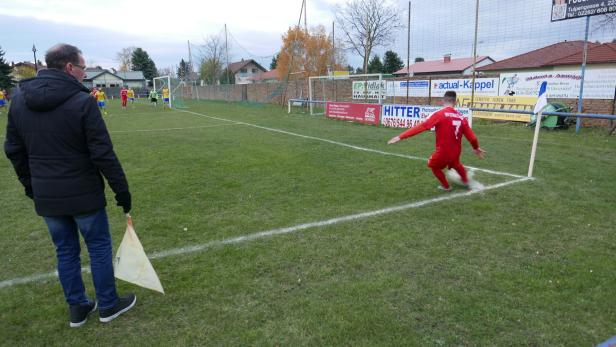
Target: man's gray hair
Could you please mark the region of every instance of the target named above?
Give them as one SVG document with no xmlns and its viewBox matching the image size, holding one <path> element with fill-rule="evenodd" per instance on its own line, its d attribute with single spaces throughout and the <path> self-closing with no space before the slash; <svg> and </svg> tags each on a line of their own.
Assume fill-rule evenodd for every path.
<svg viewBox="0 0 616 347">
<path fill-rule="evenodd" d="M 46 52 L 45 59 L 48 68 L 52 68 L 61 70 L 65 67 L 67 63 L 79 64 L 79 56 L 83 53 L 77 47 L 67 44 L 61 43 L 53 46 Z"/>
</svg>

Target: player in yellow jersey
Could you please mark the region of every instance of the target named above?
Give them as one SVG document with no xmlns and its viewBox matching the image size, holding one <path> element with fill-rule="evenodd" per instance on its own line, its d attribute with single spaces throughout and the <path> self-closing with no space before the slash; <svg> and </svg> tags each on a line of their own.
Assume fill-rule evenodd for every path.
<svg viewBox="0 0 616 347">
<path fill-rule="evenodd" d="M 167 87 L 163 87 L 162 91 L 163 97 L 163 102 L 164 100 L 163 107 L 165 107 L 165 105 L 170 108 L 170 101 L 169 94 L 169 90 Z"/>
<path fill-rule="evenodd" d="M 1 89 L 0 90 L 0 114 L 1 114 L 7 102 L 6 99 L 6 91 Z"/>
<path fill-rule="evenodd" d="M 131 104 L 134 109 L 135 94 L 133 89 L 131 88 L 133 87 L 129 87 L 128 91 L 127 92 L 128 100 Z"/>
<path fill-rule="evenodd" d="M 102 112 L 106 115 L 107 115 L 106 106 L 106 96 L 104 91 L 100 88 L 99 88 L 95 94 L 98 105 Z"/>
</svg>

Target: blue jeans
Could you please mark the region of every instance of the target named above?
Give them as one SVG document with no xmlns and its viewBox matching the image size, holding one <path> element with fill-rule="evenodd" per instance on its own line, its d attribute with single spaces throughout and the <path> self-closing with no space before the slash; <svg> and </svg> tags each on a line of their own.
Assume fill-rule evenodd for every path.
<svg viewBox="0 0 616 347">
<path fill-rule="evenodd" d="M 68 305 L 83 304 L 88 302 L 82 278 L 80 256 L 79 229 L 84 239 L 90 257 L 92 276 L 99 307 L 104 309 L 114 306 L 118 299 L 115 283 L 112 259 L 112 245 L 107 214 L 104 208 L 91 214 L 74 216 L 44 217 L 56 249 L 58 263 L 57 268 L 59 277 Z"/>
</svg>

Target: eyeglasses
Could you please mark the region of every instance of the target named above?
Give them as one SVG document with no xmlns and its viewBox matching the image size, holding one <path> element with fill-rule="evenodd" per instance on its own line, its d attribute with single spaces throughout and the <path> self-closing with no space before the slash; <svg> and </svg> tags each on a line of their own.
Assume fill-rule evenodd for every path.
<svg viewBox="0 0 616 347">
<path fill-rule="evenodd" d="M 84 64 L 83 66 L 75 64 L 72 64 L 72 65 L 81 69 L 84 70 L 86 69 L 86 67 Z"/>
</svg>

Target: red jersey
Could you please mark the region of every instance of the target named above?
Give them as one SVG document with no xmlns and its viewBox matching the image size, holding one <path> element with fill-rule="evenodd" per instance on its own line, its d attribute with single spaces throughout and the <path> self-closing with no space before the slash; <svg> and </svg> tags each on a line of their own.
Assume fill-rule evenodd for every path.
<svg viewBox="0 0 616 347">
<path fill-rule="evenodd" d="M 479 148 L 478 140 L 473 132 L 464 116 L 452 107 L 446 107 L 434 113 L 430 116 L 422 123 L 403 132 L 399 137 L 403 139 L 413 136 L 425 131 L 429 130 L 434 127 L 436 135 L 436 154 L 440 157 L 448 161 L 454 161 L 459 158 L 461 151 L 461 147 L 462 135 L 464 135 L 471 144 L 474 149 Z"/>
<path fill-rule="evenodd" d="M 128 91 L 127 89 L 121 89 L 120 93 L 121 99 L 127 99 L 127 95 Z"/>
</svg>

